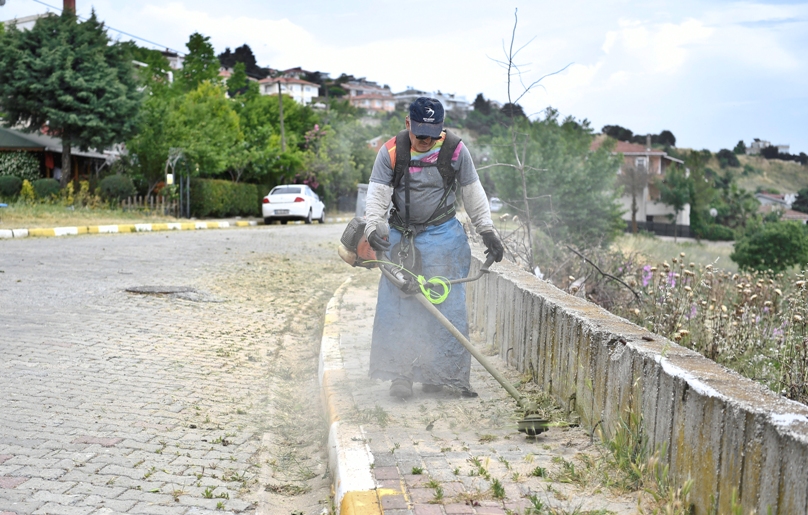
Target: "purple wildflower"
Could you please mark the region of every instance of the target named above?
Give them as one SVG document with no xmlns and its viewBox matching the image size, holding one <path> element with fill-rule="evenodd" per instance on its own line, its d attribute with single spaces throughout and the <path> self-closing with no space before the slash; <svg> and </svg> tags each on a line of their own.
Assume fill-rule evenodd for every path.
<svg viewBox="0 0 808 515">
<path fill-rule="evenodd" d="M 645 287 L 649 284 L 653 274 L 652 274 L 650 265 L 645 265 L 642 270 L 642 286 Z"/>
</svg>

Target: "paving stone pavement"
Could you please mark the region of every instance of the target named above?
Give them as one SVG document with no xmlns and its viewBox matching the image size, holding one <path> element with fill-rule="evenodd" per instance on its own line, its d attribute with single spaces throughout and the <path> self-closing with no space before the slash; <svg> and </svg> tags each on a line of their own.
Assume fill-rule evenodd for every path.
<svg viewBox="0 0 808 515">
<path fill-rule="evenodd" d="M 335 259 L 334 244 L 344 227 L 328 224 L 321 226 L 276 226 L 209 231 L 0 240 L 0 513 L 69 515 L 250 513 L 285 514 L 297 511 L 310 515 L 329 509 L 329 484 L 324 446 L 325 434 L 316 385 L 317 349 L 324 305 L 347 274 L 345 264 Z M 157 286 L 176 293 L 145 294 L 126 292 L 128 287 Z"/>
<path fill-rule="evenodd" d="M 415 384 L 413 398 L 401 400 L 389 396 L 389 383 L 369 379 L 368 374 L 370 338 L 372 329 L 378 271 L 366 271 L 346 288 L 339 307 L 340 348 L 356 411 L 353 421 L 361 424 L 373 459 L 372 471 L 381 495 L 382 511 L 388 515 L 435 515 L 472 514 L 485 515 L 565 513 L 637 513 L 637 494 L 614 494 L 595 480 L 589 488 L 563 479 L 564 462 L 585 469 L 580 460 L 585 456 L 596 456 L 601 450 L 582 428 L 555 427 L 535 438 L 528 438 L 516 431 L 516 404 L 499 384 L 473 359 L 471 382 L 480 397 L 468 399 L 449 389 L 436 393 L 425 393 Z M 491 361 L 514 382 L 519 381 L 518 375 L 495 356 Z M 472 342 L 484 349 L 486 343 L 472 329 Z"/>
</svg>

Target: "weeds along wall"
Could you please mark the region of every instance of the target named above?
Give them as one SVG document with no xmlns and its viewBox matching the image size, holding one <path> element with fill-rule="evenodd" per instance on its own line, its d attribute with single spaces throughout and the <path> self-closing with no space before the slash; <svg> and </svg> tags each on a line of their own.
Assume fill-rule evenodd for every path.
<svg viewBox="0 0 808 515">
<path fill-rule="evenodd" d="M 753 512 L 785 514 L 808 513 L 808 407 L 776 395 L 768 389 L 693 352 L 538 279 L 510 263 L 501 262 L 481 279 L 467 285 L 470 326 L 498 349 L 501 358 L 520 371 L 529 373 L 559 404 L 579 413 L 583 426 L 591 431 L 596 425 L 609 435 L 630 412 L 642 416 L 642 430 L 651 449 L 665 450 L 661 457 L 669 463 L 671 476 L 678 486 L 690 479 L 694 480 L 691 498 L 697 514 L 730 513 L 739 501 L 744 514 Z M 481 265 L 482 252 L 475 250 L 471 274 L 476 274 Z"/>
</svg>

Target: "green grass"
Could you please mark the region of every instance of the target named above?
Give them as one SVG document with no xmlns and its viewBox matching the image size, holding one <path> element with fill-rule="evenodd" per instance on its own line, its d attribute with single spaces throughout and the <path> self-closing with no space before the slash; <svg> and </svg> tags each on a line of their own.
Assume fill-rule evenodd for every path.
<svg viewBox="0 0 808 515">
<path fill-rule="evenodd" d="M 679 257 L 681 252 L 685 252 L 685 261 L 701 265 L 713 264 L 714 267 L 734 272 L 738 269 L 737 265 L 728 258 L 733 249 L 732 242 L 712 242 L 704 241 L 700 243 L 688 241 L 680 241 L 676 242 L 643 236 L 634 236 L 630 234 L 625 234 L 618 237 L 612 245 L 626 254 L 639 254 L 646 257 L 651 265 L 667 261 L 670 262 L 672 258 Z"/>
<path fill-rule="evenodd" d="M 21 229 L 104 225 L 165 222 L 175 222 L 179 220 L 174 217 L 168 216 L 159 216 L 140 211 L 124 211 L 120 209 L 100 208 L 93 209 L 80 207 L 72 209 L 61 205 L 51 204 L 35 204 L 31 205 L 19 202 L 9 203 L 9 207 L 0 209 L 0 229 Z"/>
</svg>

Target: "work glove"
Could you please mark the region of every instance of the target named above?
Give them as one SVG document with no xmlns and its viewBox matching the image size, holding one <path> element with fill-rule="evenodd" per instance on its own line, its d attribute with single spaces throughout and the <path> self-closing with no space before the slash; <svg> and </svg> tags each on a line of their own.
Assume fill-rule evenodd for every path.
<svg viewBox="0 0 808 515">
<path fill-rule="evenodd" d="M 387 238 L 382 237 L 379 233 L 379 230 L 375 230 L 370 233 L 367 239 L 369 244 L 374 251 L 381 252 L 385 252 L 389 250 L 391 245 Z"/>
<path fill-rule="evenodd" d="M 500 239 L 495 231 L 491 230 L 480 233 L 483 239 L 483 242 L 487 249 L 485 252 L 486 255 L 491 255 L 494 259 L 495 262 L 500 262 L 503 258 L 504 252 L 504 248 Z"/>
</svg>

